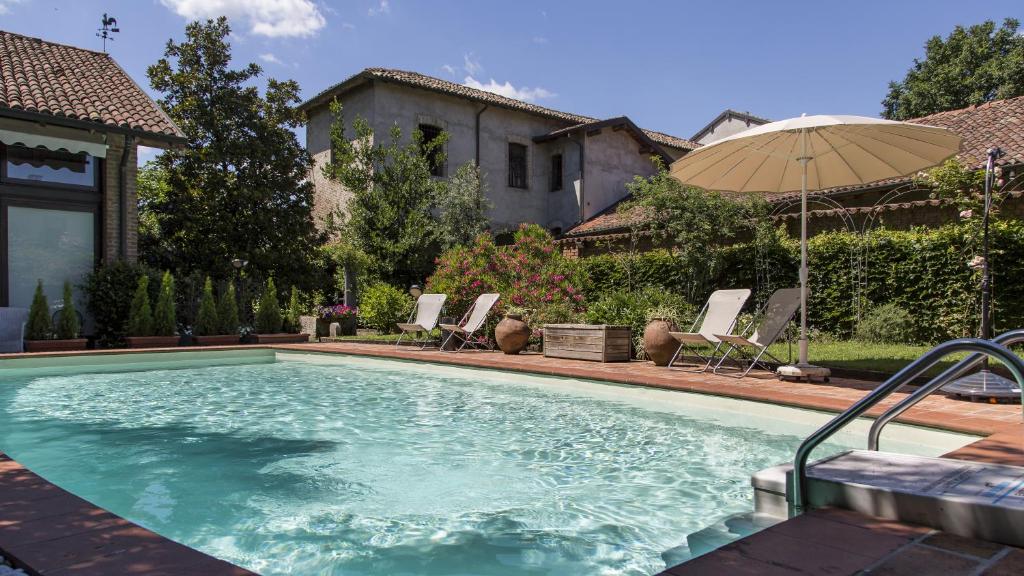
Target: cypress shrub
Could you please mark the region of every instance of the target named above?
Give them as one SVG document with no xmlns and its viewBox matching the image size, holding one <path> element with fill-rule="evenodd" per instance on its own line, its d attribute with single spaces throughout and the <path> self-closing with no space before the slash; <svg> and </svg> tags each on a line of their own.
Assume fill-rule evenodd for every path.
<svg viewBox="0 0 1024 576">
<path fill-rule="evenodd" d="M 72 287 L 70 281 L 65 281 L 63 287 L 63 305 L 59 313 L 56 334 L 58 339 L 73 339 L 79 336 L 80 328 L 80 324 L 74 301 Z"/>
<path fill-rule="evenodd" d="M 160 290 L 153 316 L 153 334 L 160 336 L 173 336 L 176 332 L 176 317 L 174 284 L 174 280 L 169 271 L 165 271 L 161 280 Z"/>
<path fill-rule="evenodd" d="M 206 277 L 204 283 L 194 330 L 195 335 L 206 336 L 219 334 L 221 326 L 218 319 L 217 308 L 214 299 L 212 284 L 210 277 Z"/>
<path fill-rule="evenodd" d="M 129 318 L 129 336 L 151 336 L 153 333 L 153 316 L 149 298 L 149 277 L 146 275 L 142 275 L 138 278 L 136 290 L 131 303 Z"/>
<path fill-rule="evenodd" d="M 220 325 L 220 333 L 225 334 L 234 334 L 239 332 L 239 324 L 238 305 L 234 285 L 232 282 L 228 282 L 227 286 L 221 295 L 218 305 L 217 312 Z"/>
<path fill-rule="evenodd" d="M 265 288 L 260 298 L 258 308 L 255 313 L 255 326 L 257 333 L 264 334 L 270 334 L 280 332 L 282 324 L 282 316 L 278 301 L 277 289 L 271 276 L 268 280 Z"/>
<path fill-rule="evenodd" d="M 30 308 L 25 337 L 30 340 L 38 340 L 49 339 L 52 335 L 52 325 L 49 307 L 43 288 L 42 281 L 38 280 Z"/>
<path fill-rule="evenodd" d="M 296 286 L 292 285 L 291 287 L 288 305 L 286 309 L 284 328 L 285 332 L 297 333 L 301 330 L 300 317 L 302 312 L 301 308 L 299 291 Z"/>
</svg>

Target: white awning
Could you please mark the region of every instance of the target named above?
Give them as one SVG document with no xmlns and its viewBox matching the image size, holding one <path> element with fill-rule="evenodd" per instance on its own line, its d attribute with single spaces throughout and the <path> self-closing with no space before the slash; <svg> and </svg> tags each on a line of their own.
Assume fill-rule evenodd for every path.
<svg viewBox="0 0 1024 576">
<path fill-rule="evenodd" d="M 0 126 L 0 142 L 9 145 L 20 145 L 31 148 L 43 147 L 49 150 L 65 150 L 72 153 L 86 153 L 94 157 L 105 158 L 107 145 L 103 141 L 103 137 L 82 131 L 82 138 L 70 138 L 63 136 L 68 133 L 64 130 L 62 135 L 46 135 L 11 129 L 11 125 L 3 122 Z"/>
</svg>

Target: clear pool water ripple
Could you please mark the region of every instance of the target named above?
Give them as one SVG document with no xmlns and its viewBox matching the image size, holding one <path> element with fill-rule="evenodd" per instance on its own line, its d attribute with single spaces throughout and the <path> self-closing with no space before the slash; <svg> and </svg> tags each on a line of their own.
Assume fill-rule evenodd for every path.
<svg viewBox="0 0 1024 576">
<path fill-rule="evenodd" d="M 751 510 L 750 473 L 789 459 L 795 446 L 814 425 L 784 426 L 777 419 L 688 405 L 684 396 L 588 383 L 565 386 L 550 380 L 490 372 L 434 368 L 383 361 L 309 358 L 304 361 L 122 373 L 21 377 L 0 387 L 0 447 L 46 478 L 98 504 L 169 537 L 265 574 L 422 575 L 586 574 L 647 575 L 666 568 L 662 554 L 685 543 L 685 536 L 726 514 Z"/>
</svg>

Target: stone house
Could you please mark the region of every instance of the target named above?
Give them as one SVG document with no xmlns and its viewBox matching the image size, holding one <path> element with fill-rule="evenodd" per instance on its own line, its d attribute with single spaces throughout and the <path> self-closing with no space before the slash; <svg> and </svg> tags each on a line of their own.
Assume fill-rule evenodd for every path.
<svg viewBox="0 0 1024 576">
<path fill-rule="evenodd" d="M 412 72 L 371 67 L 327 89 L 299 106 L 307 115 L 307 146 L 317 162 L 311 175 L 316 191 L 314 214 L 318 222 L 337 209 L 344 209 L 348 194 L 341 186 L 322 177 L 322 168 L 330 159 L 330 104 L 335 98 L 342 103 L 347 132 L 357 116 L 365 119 L 379 136 L 397 124 L 407 139 L 416 128 L 428 138 L 442 130 L 448 133 L 445 164 L 436 167 L 436 175 L 443 178 L 467 162 L 476 162 L 485 176 L 493 231 L 509 230 L 523 222 L 536 223 L 558 234 L 598 214 L 620 201 L 627 194 L 625 186 L 635 175 L 653 174 L 652 157 L 659 157 L 667 164 L 698 146 L 691 141 L 638 127 L 626 116 L 601 120 L 555 110 Z"/>
<path fill-rule="evenodd" d="M 939 226 L 960 219 L 959 210 L 953 199 L 932 198 L 931 190 L 916 184 L 914 176 L 861 185 L 817 191 L 809 195 L 808 231 L 811 235 L 834 229 L 860 233 L 882 226 L 892 229 L 908 229 L 915 226 Z M 998 161 L 1000 172 L 993 198 L 1003 217 L 1024 217 L 1024 97 L 1017 97 L 930 115 L 909 121 L 948 128 L 964 139 L 957 159 L 966 166 L 978 169 L 984 168 L 987 149 L 998 146 L 1005 153 Z M 643 215 L 617 210 L 613 207 L 565 232 L 558 240 L 564 252 L 571 255 L 585 255 L 634 246 L 644 249 L 652 246 L 650 239 L 642 233 Z M 767 198 L 773 210 L 772 219 L 786 226 L 792 236 L 799 235 L 799 193 L 771 195 Z M 633 237 L 632 229 L 641 229 L 640 237 Z M 693 137 L 698 140 L 708 136 L 699 132 Z"/>
<path fill-rule="evenodd" d="M 747 112 L 740 112 L 730 109 L 726 109 L 709 123 L 694 134 L 690 140 L 701 145 L 705 145 L 756 126 L 770 123 L 770 120 L 752 115 Z"/>
<path fill-rule="evenodd" d="M 42 280 L 50 304 L 59 308 L 65 280 L 76 286 L 100 262 L 122 258 L 133 262 L 137 257 L 137 202 L 136 197 L 137 147 L 141 145 L 165 148 L 186 141 L 182 132 L 108 54 L 49 42 L 0 30 L 0 307 L 29 307 L 37 281 Z"/>
</svg>

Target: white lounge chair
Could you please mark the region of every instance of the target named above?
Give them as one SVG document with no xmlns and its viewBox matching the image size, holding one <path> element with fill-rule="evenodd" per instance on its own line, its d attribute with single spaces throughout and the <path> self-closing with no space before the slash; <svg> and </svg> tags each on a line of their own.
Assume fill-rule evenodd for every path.
<svg viewBox="0 0 1024 576">
<path fill-rule="evenodd" d="M 800 307 L 800 288 L 787 288 L 777 290 L 772 294 L 760 312 L 761 320 L 757 327 L 749 337 L 745 337 L 753 326 L 753 322 L 742 330 L 741 335 L 715 334 L 716 338 L 728 346 L 714 370 L 717 374 L 723 364 L 733 352 L 740 357 L 741 378 L 747 375 L 754 367 L 759 365 L 767 370 L 771 368 L 761 360 L 764 355 L 779 364 L 784 363 L 768 352 L 768 347 L 776 341 Z M 754 349 L 755 353 L 748 352 L 747 349 Z M 743 361 L 747 364 L 744 370 Z"/>
<path fill-rule="evenodd" d="M 450 332 L 441 346 L 442 351 L 453 338 L 459 338 L 462 342 L 455 351 L 457 352 L 468 346 L 479 349 L 493 350 L 493 346 L 489 342 L 482 344 L 473 339 L 474 335 L 483 327 L 491 310 L 500 297 L 498 293 L 486 293 L 480 295 L 463 317 L 458 324 L 441 324 L 442 329 Z"/>
<path fill-rule="evenodd" d="M 25 327 L 28 320 L 29 310 L 24 308 L 5 307 L 0 309 L 0 353 L 23 352 L 23 344 Z"/>
<path fill-rule="evenodd" d="M 693 353 L 704 362 L 704 366 L 697 371 L 707 371 L 722 343 L 714 334 L 728 334 L 734 328 L 738 315 L 751 293 L 750 289 L 733 289 L 731 290 L 720 290 L 713 292 L 699 314 L 689 332 L 669 332 L 679 343 L 679 347 L 669 363 L 670 368 L 685 349 Z M 701 351 L 701 346 L 714 346 L 714 351 L 706 357 Z"/>
<path fill-rule="evenodd" d="M 407 323 L 397 323 L 398 328 L 402 331 L 396 343 L 396 349 L 400 346 L 403 339 L 406 335 L 412 334 L 414 343 L 421 343 L 421 349 L 425 349 L 430 339 L 430 333 L 437 325 L 439 317 L 447 297 L 445 294 L 421 294 L 418 298 L 414 309 L 411 313 Z M 423 340 L 417 340 L 415 335 L 423 332 Z"/>
</svg>

